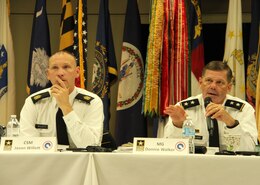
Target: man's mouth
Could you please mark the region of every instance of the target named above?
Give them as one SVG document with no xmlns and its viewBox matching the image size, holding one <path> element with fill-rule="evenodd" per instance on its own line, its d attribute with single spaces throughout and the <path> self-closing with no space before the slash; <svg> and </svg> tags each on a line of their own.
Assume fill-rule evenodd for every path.
<svg viewBox="0 0 260 185">
<path fill-rule="evenodd" d="M 217 96 L 217 93 L 212 92 L 208 92 L 207 95 L 212 96 Z"/>
</svg>

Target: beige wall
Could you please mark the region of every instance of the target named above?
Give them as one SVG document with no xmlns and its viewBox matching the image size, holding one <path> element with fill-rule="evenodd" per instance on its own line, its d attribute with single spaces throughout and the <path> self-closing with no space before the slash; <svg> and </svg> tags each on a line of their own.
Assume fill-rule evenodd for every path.
<svg viewBox="0 0 260 185">
<path fill-rule="evenodd" d="M 26 85 L 27 71 L 32 23 L 34 8 L 36 0 L 10 0 L 11 4 L 11 17 L 10 21 L 13 38 L 14 46 L 16 69 L 15 67 L 16 83 L 16 97 L 17 101 L 16 110 L 16 114 L 19 115 L 20 111 L 27 96 L 26 91 Z M 118 68 L 119 69 L 121 53 L 121 47 L 122 43 L 125 12 L 127 0 L 110 0 L 110 9 L 112 28 L 114 38 L 114 42 Z M 88 36 L 89 40 L 88 51 L 88 68 L 89 84 L 90 84 L 92 69 L 92 65 L 94 58 L 94 45 L 96 34 L 97 20 L 98 18 L 99 0 L 88 0 Z M 47 10 L 50 30 L 51 48 L 52 52 L 58 51 L 59 37 L 59 30 L 61 7 L 61 0 L 47 0 Z M 206 0 L 202 0 L 202 12 L 206 12 L 203 15 L 203 21 L 208 23 L 221 22 L 226 22 L 226 15 L 228 4 L 227 5 L 228 0 L 216 0 L 212 1 Z M 111 89 L 111 113 L 110 128 L 113 135 L 114 135 L 117 89 L 117 83 Z M 143 24 L 148 23 L 150 6 L 150 0 L 138 0 L 139 8 L 141 16 L 141 21 Z M 244 14 L 243 18 L 246 22 L 250 21 L 250 1 L 246 0 L 243 0 L 243 10 Z M 77 0 L 72 0 L 75 9 Z"/>
</svg>

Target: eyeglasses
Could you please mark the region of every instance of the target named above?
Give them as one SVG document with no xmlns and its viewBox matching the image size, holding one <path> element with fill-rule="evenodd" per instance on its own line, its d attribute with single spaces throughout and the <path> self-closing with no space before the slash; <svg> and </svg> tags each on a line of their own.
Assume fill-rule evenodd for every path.
<svg viewBox="0 0 260 185">
<path fill-rule="evenodd" d="M 208 86 L 213 84 L 214 82 L 215 84 L 215 85 L 219 87 L 223 87 L 227 85 L 228 83 L 228 82 L 221 80 L 214 80 L 210 78 L 203 78 L 203 84 Z"/>
</svg>

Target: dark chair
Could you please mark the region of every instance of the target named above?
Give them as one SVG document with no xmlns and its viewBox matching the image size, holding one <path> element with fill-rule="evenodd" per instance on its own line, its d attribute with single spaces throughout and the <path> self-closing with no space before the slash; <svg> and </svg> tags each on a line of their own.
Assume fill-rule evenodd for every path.
<svg viewBox="0 0 260 185">
<path fill-rule="evenodd" d="M 105 131 L 103 134 L 102 142 L 101 143 L 101 147 L 113 149 L 113 150 L 117 149 L 117 146 L 115 141 L 113 137 L 109 131 Z"/>
<path fill-rule="evenodd" d="M 6 135 L 6 127 L 1 125 L 0 126 L 0 140 L 1 142 L 1 137 L 7 136 Z"/>
</svg>

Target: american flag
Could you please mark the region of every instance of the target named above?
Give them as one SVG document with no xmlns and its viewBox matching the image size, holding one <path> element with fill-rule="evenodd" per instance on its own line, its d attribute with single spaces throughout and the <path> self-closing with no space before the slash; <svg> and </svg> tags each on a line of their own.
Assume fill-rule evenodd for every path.
<svg viewBox="0 0 260 185">
<path fill-rule="evenodd" d="M 78 0 L 78 4 L 76 10 L 75 22 L 74 33 L 74 39 L 73 52 L 76 58 L 78 66 L 80 67 L 80 75 L 78 79 L 76 79 L 76 86 L 79 87 L 86 89 L 87 85 L 87 47 L 88 43 L 87 36 L 87 0 Z"/>
</svg>

